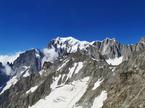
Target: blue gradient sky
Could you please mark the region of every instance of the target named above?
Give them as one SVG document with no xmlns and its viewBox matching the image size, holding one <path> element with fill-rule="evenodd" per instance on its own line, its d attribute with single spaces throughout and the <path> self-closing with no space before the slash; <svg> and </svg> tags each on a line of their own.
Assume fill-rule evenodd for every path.
<svg viewBox="0 0 145 108">
<path fill-rule="evenodd" d="M 145 0 L 0 0 L 0 54 L 4 54 L 13 53 L 13 52 L 31 48 L 41 48 L 46 47 L 49 40 L 58 36 L 73 36 L 81 40 L 86 40 L 90 41 L 95 40 L 101 40 L 107 37 L 113 37 L 120 41 L 120 42 L 128 44 L 129 43 L 135 43 L 143 36 L 145 36 Z"/>
</svg>

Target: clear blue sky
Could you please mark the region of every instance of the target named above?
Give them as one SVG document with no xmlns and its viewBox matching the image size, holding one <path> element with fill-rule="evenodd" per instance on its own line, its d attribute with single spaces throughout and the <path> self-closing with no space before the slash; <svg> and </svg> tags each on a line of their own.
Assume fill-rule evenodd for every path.
<svg viewBox="0 0 145 108">
<path fill-rule="evenodd" d="M 101 40 L 107 37 L 114 37 L 123 43 L 134 43 L 138 41 L 140 37 L 145 36 L 145 0 L 0 0 L 0 54 L 11 53 L 13 52 L 30 48 L 42 48 L 47 46 L 48 41 L 55 37 L 60 36 L 73 36 L 81 40 L 89 40 L 87 41 L 96 40 Z"/>
</svg>

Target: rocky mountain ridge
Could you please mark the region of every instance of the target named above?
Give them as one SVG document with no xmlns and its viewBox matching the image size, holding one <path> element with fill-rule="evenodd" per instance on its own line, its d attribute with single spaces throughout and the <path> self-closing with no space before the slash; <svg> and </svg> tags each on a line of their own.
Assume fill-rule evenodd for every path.
<svg viewBox="0 0 145 108">
<path fill-rule="evenodd" d="M 145 38 L 142 38 L 137 44 L 133 45 L 124 45 L 114 39 L 107 38 L 102 41 L 86 42 L 88 41 L 80 41 L 72 37 L 61 38 L 59 37 L 49 42 L 48 47 L 42 50 L 34 49 L 21 53 L 17 59 L 13 63 L 1 64 L 0 68 L 1 72 L 0 73 L 1 83 L 0 102 L 0 108 L 40 108 L 44 107 L 49 108 L 57 108 L 61 106 L 63 108 L 102 108 L 100 107 L 109 108 L 143 108 L 144 104 L 143 100 L 144 94 L 141 98 L 139 95 L 144 92 L 143 91 L 144 84 L 143 84 L 144 71 L 145 71 L 143 67 L 144 63 L 144 58 Z M 8 68 L 10 72 L 9 76 L 5 73 L 6 68 Z M 141 86 L 142 91 L 138 90 Z M 133 102 L 137 102 L 137 104 L 132 104 Z M 135 91 L 130 91 L 133 89 Z M 132 84 L 135 83 L 135 85 Z"/>
</svg>

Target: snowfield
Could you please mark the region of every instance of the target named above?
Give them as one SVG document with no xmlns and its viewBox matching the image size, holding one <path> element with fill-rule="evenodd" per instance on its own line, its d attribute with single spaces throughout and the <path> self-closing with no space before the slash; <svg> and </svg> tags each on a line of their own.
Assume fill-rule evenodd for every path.
<svg viewBox="0 0 145 108">
<path fill-rule="evenodd" d="M 64 85 L 64 84 L 61 86 L 58 85 L 58 82 L 61 77 L 61 75 L 59 75 L 59 76 L 55 78 L 55 82 L 52 83 L 51 88 L 52 88 L 52 92 L 46 97 L 44 99 L 40 99 L 35 105 L 28 107 L 31 108 L 83 108 L 82 106 L 78 106 L 76 105 L 78 101 L 79 101 L 86 91 L 88 87 L 88 85 L 89 77 L 87 77 L 81 80 L 73 81 L 72 83 Z M 104 102 L 107 98 L 107 92 L 103 90 L 100 95 L 95 98 L 91 108 L 102 108 Z M 97 89 L 103 81 L 104 80 L 99 79 L 94 85 L 95 86 L 91 89 L 93 90 Z"/>
<path fill-rule="evenodd" d="M 80 80 L 74 81 L 68 84 L 65 84 L 66 81 L 74 75 L 72 74 L 77 74 L 83 67 L 83 62 L 76 62 L 78 63 L 74 63 L 72 67 L 69 67 L 69 73 L 67 74 L 61 74 L 53 78 L 53 82 L 50 86 L 52 91 L 51 92 L 50 94 L 43 99 L 40 99 L 35 105 L 28 107 L 31 108 L 82 108 L 81 106 L 77 106 L 77 102 L 79 101 L 86 91 L 88 87 L 90 77 L 85 77 L 85 78 Z M 99 96 L 95 98 L 93 103 L 92 108 L 101 108 L 103 106 L 103 102 L 107 99 L 107 93 L 106 91 L 102 91 L 102 92 Z M 95 90 L 100 86 L 103 81 L 103 79 L 98 79 L 94 84 L 92 90 Z M 58 71 L 62 69 L 68 62 L 67 60 L 56 70 Z M 68 76 L 67 77 L 63 84 L 62 82 L 60 85 L 58 84 L 59 80 L 64 78 L 64 76 Z M 32 88 L 26 93 L 28 93 L 34 91 L 38 88 L 36 87 Z"/>
<path fill-rule="evenodd" d="M 75 107 L 75 105 L 80 99 L 86 91 L 87 90 L 89 77 L 87 77 L 81 80 L 74 81 L 71 83 L 55 89 L 44 99 L 39 100 L 36 104 L 28 108 L 71 108 Z"/>
</svg>

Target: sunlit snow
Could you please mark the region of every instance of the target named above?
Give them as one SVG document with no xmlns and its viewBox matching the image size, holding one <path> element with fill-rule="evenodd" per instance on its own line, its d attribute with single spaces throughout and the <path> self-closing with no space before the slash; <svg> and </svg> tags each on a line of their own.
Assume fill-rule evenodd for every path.
<svg viewBox="0 0 145 108">
<path fill-rule="evenodd" d="M 40 59 L 41 55 L 40 57 L 40 52 L 36 49 L 35 48 L 36 53 L 36 55 L 35 53 L 36 58 Z"/>
<path fill-rule="evenodd" d="M 67 60 L 60 66 L 59 67 L 57 70 L 58 71 L 62 69 L 69 61 L 70 60 Z"/>
<path fill-rule="evenodd" d="M 46 98 L 42 99 L 39 100 L 36 104 L 31 107 L 28 108 L 72 108 L 80 99 L 86 91 L 87 87 L 88 87 L 88 83 L 89 77 L 87 77 L 81 80 L 78 80 L 66 85 L 65 85 L 61 87 L 59 87 L 52 91 Z"/>
<path fill-rule="evenodd" d="M 79 62 L 74 64 L 78 65 L 77 66 L 76 71 L 75 69 L 75 74 L 77 74 L 83 67 L 83 62 Z"/>
<path fill-rule="evenodd" d="M 91 89 L 93 90 L 97 89 L 103 81 L 104 80 L 99 79 L 94 85 L 95 86 Z"/>
<path fill-rule="evenodd" d="M 59 75 L 59 76 L 54 78 L 53 81 L 53 82 L 50 87 L 51 87 L 52 91 L 53 90 L 58 86 L 58 82 L 61 77 L 61 75 Z"/>
<path fill-rule="evenodd" d="M 69 53 L 73 53 L 77 51 L 79 47 L 80 51 L 81 50 L 83 49 L 86 50 L 86 48 L 90 45 L 91 45 L 89 42 L 85 41 L 80 41 L 72 37 L 59 37 L 55 39 L 55 44 L 57 44 L 57 48 L 66 49 L 67 49 L 68 54 Z M 59 43 L 59 44 L 56 43 L 60 42 Z"/>
<path fill-rule="evenodd" d="M 83 62 L 77 62 L 79 63 L 74 63 L 73 67 L 69 68 L 69 72 L 68 77 L 70 78 L 73 74 L 73 73 L 77 74 L 82 68 L 83 66 Z"/>
<path fill-rule="evenodd" d="M 29 70 L 27 70 L 23 76 L 23 77 L 27 77 L 30 76 Z"/>
<path fill-rule="evenodd" d="M 39 86 L 35 86 L 31 88 L 26 92 L 26 94 L 33 93 L 38 87 Z"/>
<path fill-rule="evenodd" d="M 118 59 L 117 57 L 113 59 L 107 59 L 106 61 L 110 66 L 110 64 L 113 65 L 118 65 L 122 63 L 123 59 L 123 57 L 119 57 Z"/>
<path fill-rule="evenodd" d="M 91 108 L 102 108 L 103 106 L 104 101 L 107 99 L 107 92 L 106 91 L 102 91 L 100 95 L 97 97 L 95 99 Z"/>
</svg>

